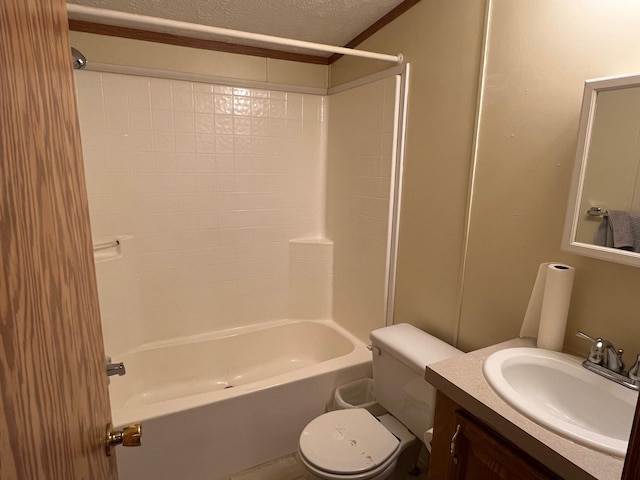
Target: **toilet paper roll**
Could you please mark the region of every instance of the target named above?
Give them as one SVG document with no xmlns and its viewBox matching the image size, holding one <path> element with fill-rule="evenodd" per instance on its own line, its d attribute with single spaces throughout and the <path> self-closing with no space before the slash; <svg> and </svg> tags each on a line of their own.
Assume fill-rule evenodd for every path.
<svg viewBox="0 0 640 480">
<path fill-rule="evenodd" d="M 520 333 L 520 337 L 530 337 L 537 338 L 537 347 L 557 351 L 562 349 L 575 271 L 573 267 L 553 262 L 548 262 L 540 265 Z"/>
</svg>

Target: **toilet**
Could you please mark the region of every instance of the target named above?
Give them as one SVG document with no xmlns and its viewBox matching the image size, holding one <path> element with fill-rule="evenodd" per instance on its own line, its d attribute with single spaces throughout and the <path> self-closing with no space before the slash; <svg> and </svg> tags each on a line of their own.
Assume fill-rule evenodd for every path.
<svg viewBox="0 0 640 480">
<path fill-rule="evenodd" d="M 372 331 L 370 335 L 373 358 L 373 373 L 376 401 L 388 412 L 376 417 L 364 408 L 337 410 L 323 414 L 311 421 L 304 429 L 299 439 L 298 456 L 310 479 L 329 480 L 386 480 L 403 479 L 408 469 L 415 463 L 427 431 L 432 428 L 435 408 L 435 389 L 424 378 L 424 370 L 426 365 L 461 354 L 461 351 L 409 324 L 398 324 Z"/>
</svg>

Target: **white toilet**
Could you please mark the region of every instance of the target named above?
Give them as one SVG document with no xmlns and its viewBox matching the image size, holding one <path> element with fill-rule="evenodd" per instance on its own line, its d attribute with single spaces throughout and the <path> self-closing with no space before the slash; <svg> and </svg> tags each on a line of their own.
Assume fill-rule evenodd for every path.
<svg viewBox="0 0 640 480">
<path fill-rule="evenodd" d="M 372 331 L 370 336 L 373 355 L 373 373 L 376 401 L 389 412 L 376 418 L 365 409 L 358 408 L 332 411 L 319 416 L 310 422 L 302 432 L 299 443 L 298 456 L 307 471 L 309 478 L 325 480 L 389 480 L 405 478 L 407 469 L 415 463 L 426 432 L 432 427 L 435 407 L 435 390 L 424 378 L 425 365 L 458 355 L 463 352 L 408 324 L 399 324 Z"/>
</svg>

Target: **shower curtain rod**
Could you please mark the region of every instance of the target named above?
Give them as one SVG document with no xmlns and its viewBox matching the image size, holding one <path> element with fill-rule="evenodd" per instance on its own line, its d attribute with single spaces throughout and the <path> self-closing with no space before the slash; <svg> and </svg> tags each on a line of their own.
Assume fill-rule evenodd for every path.
<svg viewBox="0 0 640 480">
<path fill-rule="evenodd" d="M 174 33 L 178 31 L 199 34 L 196 38 L 203 38 L 202 36 L 218 35 L 223 36 L 285 46 L 291 46 L 305 49 L 359 57 L 397 63 L 403 63 L 403 57 L 401 53 L 397 55 L 390 55 L 348 48 L 267 35 L 210 26 L 117 11 L 74 4 L 67 4 L 69 19 L 99 23 L 107 22 L 108 25 L 133 28 L 140 28 L 160 33 Z"/>
</svg>

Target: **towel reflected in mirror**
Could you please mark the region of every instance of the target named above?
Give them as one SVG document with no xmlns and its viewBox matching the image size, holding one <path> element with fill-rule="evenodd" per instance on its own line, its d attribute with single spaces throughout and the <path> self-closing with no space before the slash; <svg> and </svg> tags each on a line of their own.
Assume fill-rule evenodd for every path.
<svg viewBox="0 0 640 480">
<path fill-rule="evenodd" d="M 608 210 L 604 215 L 601 223 L 594 237 L 594 244 L 624 250 L 636 252 L 640 252 L 640 216 L 632 215 L 625 211 L 613 210 Z"/>
</svg>

